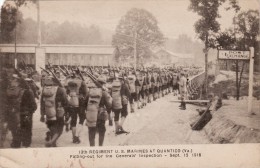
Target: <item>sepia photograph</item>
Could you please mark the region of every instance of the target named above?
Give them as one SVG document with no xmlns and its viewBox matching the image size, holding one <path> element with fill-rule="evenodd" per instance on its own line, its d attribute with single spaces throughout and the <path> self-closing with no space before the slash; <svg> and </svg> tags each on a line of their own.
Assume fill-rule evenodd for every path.
<svg viewBox="0 0 260 168">
<path fill-rule="evenodd" d="M 0 167 L 6 168 L 23 167 L 47 168 L 126 167 L 206 167 L 241 167 L 255 168 L 260 167 L 260 17 L 260 0 L 0 0 L 0 163 Z"/>
</svg>

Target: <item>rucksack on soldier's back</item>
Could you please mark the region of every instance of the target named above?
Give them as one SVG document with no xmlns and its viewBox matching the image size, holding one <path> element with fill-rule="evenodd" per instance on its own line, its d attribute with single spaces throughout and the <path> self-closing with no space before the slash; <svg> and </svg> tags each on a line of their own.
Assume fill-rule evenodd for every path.
<svg viewBox="0 0 260 168">
<path fill-rule="evenodd" d="M 118 80 L 114 80 L 112 84 L 112 94 L 111 92 L 112 100 L 112 108 L 115 109 L 122 109 L 122 104 L 121 89 L 121 82 Z"/>
<path fill-rule="evenodd" d="M 73 79 L 75 80 L 71 80 L 68 82 L 69 98 L 70 96 L 69 100 L 69 104 L 74 107 L 78 107 L 79 105 L 79 89 L 82 83 L 82 81 L 81 80 Z"/>
<path fill-rule="evenodd" d="M 87 126 L 91 127 L 95 127 L 98 116 L 99 107 L 102 96 L 102 90 L 101 88 L 93 87 L 91 89 L 90 87 L 89 94 L 88 103 L 86 111 L 86 122 Z"/>
<path fill-rule="evenodd" d="M 58 87 L 56 86 L 45 86 L 43 89 L 42 94 L 42 98 L 43 98 L 45 114 L 46 114 L 47 120 L 54 120 L 58 119 L 56 117 L 56 109 L 55 100 Z"/>
</svg>

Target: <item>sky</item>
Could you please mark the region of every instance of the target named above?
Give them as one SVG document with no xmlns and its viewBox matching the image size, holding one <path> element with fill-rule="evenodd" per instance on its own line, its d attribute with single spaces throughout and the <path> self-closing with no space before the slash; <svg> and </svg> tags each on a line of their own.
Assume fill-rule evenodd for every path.
<svg viewBox="0 0 260 168">
<path fill-rule="evenodd" d="M 196 34 L 193 25 L 199 18 L 196 14 L 188 10 L 190 0 L 116 0 L 40 0 L 40 14 L 41 20 L 47 22 L 56 21 L 60 23 L 65 21 L 82 23 L 80 24 L 88 26 L 93 24 L 111 31 L 114 32 L 117 25 L 121 17 L 127 13 L 127 11 L 134 7 L 146 9 L 154 15 L 163 34 L 168 38 L 177 38 L 181 34 L 186 34 L 193 39 L 196 39 Z M 230 11 L 226 11 L 222 8 L 220 11 L 221 18 L 219 20 L 222 30 L 231 26 L 234 12 Z M 259 0 L 238 0 L 242 10 L 255 9 L 259 9 L 260 5 Z M 21 7 L 20 11 L 22 11 L 24 18 L 30 17 L 36 20 L 37 17 L 36 6 L 29 4 L 25 7 Z M 4 0 L 0 0 L 1 5 Z"/>
</svg>

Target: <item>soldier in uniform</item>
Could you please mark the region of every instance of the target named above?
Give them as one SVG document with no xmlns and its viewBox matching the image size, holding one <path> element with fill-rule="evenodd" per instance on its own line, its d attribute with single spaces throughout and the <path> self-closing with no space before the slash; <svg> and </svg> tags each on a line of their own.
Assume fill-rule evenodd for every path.
<svg viewBox="0 0 260 168">
<path fill-rule="evenodd" d="M 152 86 L 151 81 L 151 74 L 148 70 L 146 75 L 147 85 L 147 95 L 148 99 L 147 102 L 150 103 L 151 103 L 152 97 L 152 89 L 151 84 Z"/>
<path fill-rule="evenodd" d="M 4 147 L 4 144 L 8 129 L 7 128 L 7 116 L 6 111 L 7 113 L 6 107 L 7 103 L 6 101 L 7 97 L 6 92 L 8 86 L 8 82 L 7 75 L 5 71 L 2 71 L 0 75 L 0 107 L 1 107 L 0 110 L 0 148 Z"/>
<path fill-rule="evenodd" d="M 137 99 L 137 103 L 138 109 L 144 108 L 143 107 L 143 102 L 144 94 L 143 85 L 144 79 L 142 73 L 138 71 L 139 73 L 137 75 L 136 83 Z"/>
<path fill-rule="evenodd" d="M 130 96 L 130 89 L 129 82 L 125 75 L 126 74 L 120 74 L 122 75 L 118 78 L 121 80 L 121 89 L 120 93 L 121 91 L 122 101 L 122 107 L 121 120 L 119 126 L 120 130 L 122 133 L 126 132 L 128 132 L 124 130 L 123 126 L 126 118 L 128 114 L 128 103 Z"/>
<path fill-rule="evenodd" d="M 30 147 L 32 139 L 32 124 L 33 114 L 37 108 L 34 95 L 32 91 L 25 81 L 22 77 L 21 75 L 20 78 L 17 74 L 13 74 L 6 92 L 7 99 L 6 100 L 7 104 L 6 112 L 7 110 L 6 117 L 7 121 L 9 130 L 11 130 L 13 139 L 12 140 L 11 147 L 14 148 L 18 148 L 22 146 L 26 147 Z"/>
<path fill-rule="evenodd" d="M 46 123 L 49 130 L 47 133 L 46 141 L 45 146 L 48 147 L 56 147 L 56 143 L 58 139 L 61 135 L 63 131 L 64 123 L 64 115 L 65 115 L 68 104 L 67 96 L 66 92 L 64 88 L 58 85 L 54 78 L 50 76 L 46 76 L 44 80 L 44 85 L 41 96 L 41 117 L 40 121 L 44 123 L 46 119 Z"/>
<path fill-rule="evenodd" d="M 151 85 L 153 98 L 154 102 L 157 98 L 157 89 L 158 91 L 157 86 L 157 78 L 156 73 L 154 70 L 152 73 L 151 80 Z"/>
<path fill-rule="evenodd" d="M 159 71 L 158 73 L 157 80 L 158 94 L 158 98 L 162 97 L 161 96 L 162 90 L 162 83 L 161 72 Z"/>
<path fill-rule="evenodd" d="M 67 92 L 69 100 L 69 109 L 68 107 L 70 118 L 71 116 L 71 125 L 73 141 L 72 142 L 77 144 L 81 142 L 79 138 L 83 128 L 83 124 L 85 120 L 85 116 L 84 107 L 83 103 L 87 93 L 87 88 L 86 83 L 77 77 L 76 74 L 73 74 L 67 81 L 67 86 L 66 84 L 67 90 Z M 77 126 L 77 121 L 79 117 L 79 123 Z"/>
<path fill-rule="evenodd" d="M 105 123 L 108 117 L 107 111 L 111 111 L 112 103 L 112 98 L 107 91 L 107 89 L 104 89 L 104 84 L 106 83 L 106 79 L 104 77 L 100 76 L 97 80 L 102 86 L 101 87 L 97 87 L 95 83 L 91 82 L 89 84 L 89 90 L 86 99 L 85 104 L 86 102 L 86 125 L 88 126 L 88 130 L 89 140 L 90 146 L 95 146 L 95 137 L 97 130 L 99 134 L 99 146 L 103 146 L 105 135 L 106 130 Z"/>
<path fill-rule="evenodd" d="M 184 100 L 188 99 L 187 98 L 187 78 L 186 80 L 184 72 L 182 72 L 180 73 L 179 88 L 181 98 L 181 102 L 180 109 L 182 110 L 186 110 L 186 104 Z"/>
<path fill-rule="evenodd" d="M 127 111 L 123 110 L 125 111 L 121 110 L 123 109 L 123 97 L 128 95 L 130 94 L 128 89 L 124 83 L 122 81 L 122 77 L 119 77 L 118 71 L 115 75 L 115 78 L 112 83 L 111 95 L 113 100 L 112 101 L 112 111 L 113 111 L 115 115 L 114 119 L 115 123 L 115 133 L 118 134 L 127 132 L 123 129 L 122 125 L 124 122 L 127 115 Z M 119 119 L 121 113 L 121 123 L 119 123 Z"/>
<path fill-rule="evenodd" d="M 111 95 L 112 91 L 112 83 L 114 78 L 113 74 L 109 71 L 109 72 L 106 82 L 105 86 L 108 90 L 108 94 L 109 92 Z M 112 107 L 111 109 L 107 109 L 108 114 L 109 126 L 113 126 L 113 116 Z"/>
<path fill-rule="evenodd" d="M 132 114 L 135 110 L 135 106 L 134 102 L 138 101 L 137 100 L 136 88 L 135 85 L 136 77 L 134 72 L 132 72 L 128 77 L 129 84 L 130 88 L 130 97 L 129 99 L 131 112 Z"/>
<path fill-rule="evenodd" d="M 178 92 L 178 77 L 176 73 L 174 72 L 172 77 L 172 81 L 173 93 L 174 96 L 177 96 Z"/>
</svg>

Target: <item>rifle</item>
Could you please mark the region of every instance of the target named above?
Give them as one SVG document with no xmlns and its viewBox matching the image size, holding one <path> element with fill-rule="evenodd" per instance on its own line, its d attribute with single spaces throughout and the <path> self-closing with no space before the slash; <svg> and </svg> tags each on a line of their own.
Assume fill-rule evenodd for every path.
<svg viewBox="0 0 260 168">
<path fill-rule="evenodd" d="M 85 80 L 79 68 L 77 66 L 77 71 L 82 80 L 85 81 Z"/>
<path fill-rule="evenodd" d="M 94 74 L 91 67 L 89 67 L 89 69 L 92 75 Z"/>
<path fill-rule="evenodd" d="M 84 71 L 94 83 L 95 85 L 105 91 L 107 91 L 107 88 L 106 88 L 98 81 L 97 80 L 92 74 L 86 71 Z"/>
<path fill-rule="evenodd" d="M 49 75 L 51 75 L 50 72 L 45 69 L 41 67 L 40 68 Z"/>
<path fill-rule="evenodd" d="M 55 74 L 51 69 L 50 67 L 49 70 L 52 75 L 60 87 L 64 87 L 63 86 L 60 81 Z"/>
<path fill-rule="evenodd" d="M 68 75 L 70 74 L 68 68 L 65 66 L 63 66 L 65 70 Z"/>
<path fill-rule="evenodd" d="M 61 71 L 64 76 L 65 76 L 69 75 L 59 66 L 58 67 L 60 71 Z"/>
</svg>

